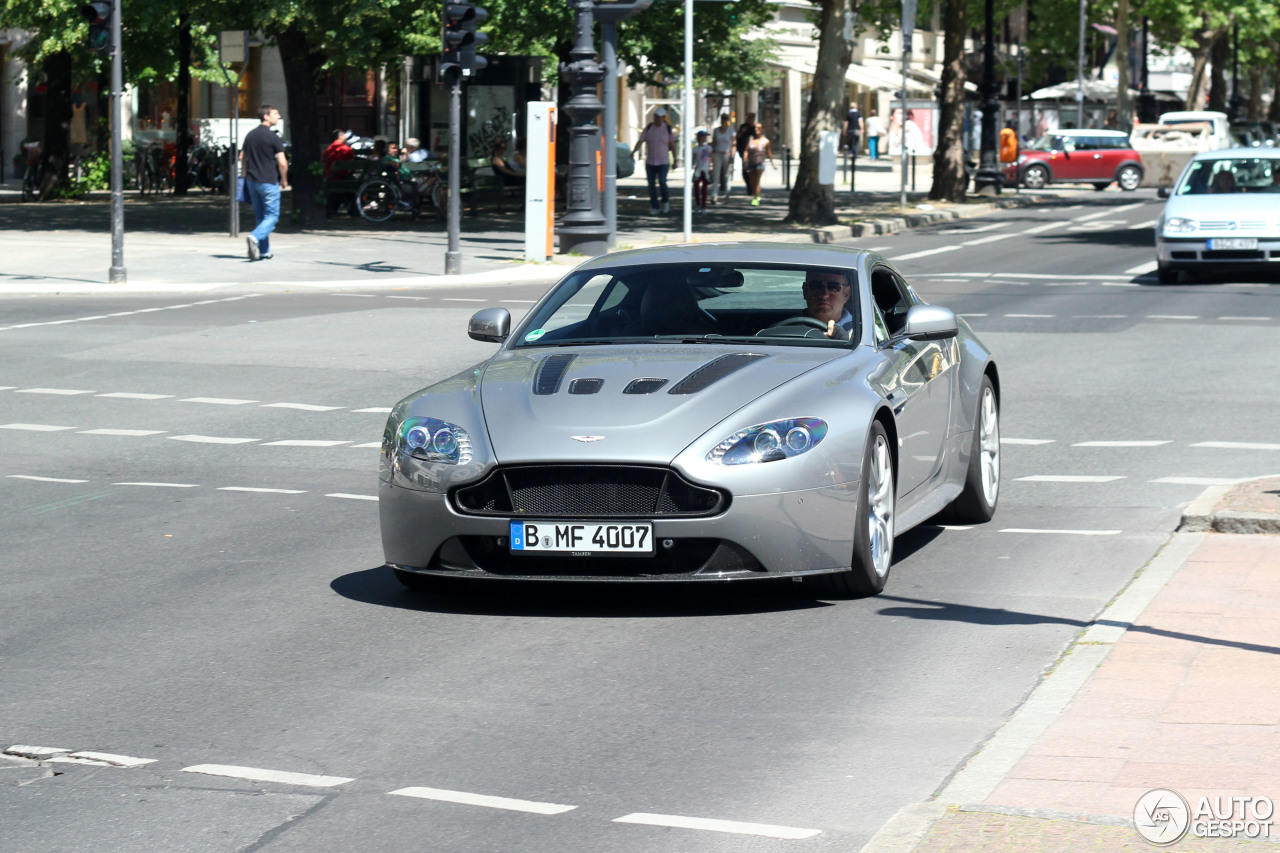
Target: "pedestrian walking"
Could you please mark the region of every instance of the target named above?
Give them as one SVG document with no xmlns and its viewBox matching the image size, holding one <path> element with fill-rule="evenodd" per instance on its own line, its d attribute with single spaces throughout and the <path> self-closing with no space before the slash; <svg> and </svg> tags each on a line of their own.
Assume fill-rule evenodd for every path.
<svg viewBox="0 0 1280 853">
<path fill-rule="evenodd" d="M 735 141 L 735 146 L 742 169 L 743 179 L 749 183 L 747 175 L 747 165 L 745 157 L 747 146 L 754 134 L 756 123 L 756 113 L 747 113 L 745 122 L 738 129 Z"/>
<path fill-rule="evenodd" d="M 720 125 L 712 131 L 712 177 L 711 200 L 713 204 L 718 204 L 721 197 L 727 200 L 730 194 L 731 176 L 735 150 L 736 133 L 732 126 L 729 114 L 724 112 L 720 117 Z"/>
<path fill-rule="evenodd" d="M 885 129 L 883 120 L 878 116 L 876 108 L 872 106 L 864 120 L 864 129 L 868 144 L 869 158 L 877 161 L 879 154 L 880 138 L 884 135 Z"/>
<path fill-rule="evenodd" d="M 754 133 L 746 147 L 744 161 L 744 171 L 748 188 L 752 195 L 751 205 L 756 206 L 760 205 L 760 185 L 766 159 L 771 167 L 774 164 L 770 141 L 764 134 L 762 124 L 756 123 L 754 129 Z"/>
<path fill-rule="evenodd" d="M 246 181 L 246 189 L 255 214 L 256 226 L 246 239 L 249 260 L 269 259 L 273 256 L 269 246 L 269 236 L 279 220 L 281 191 L 288 189 L 288 165 L 282 140 L 272 129 L 282 119 L 279 110 L 271 104 L 263 104 L 257 109 L 261 124 L 246 135 L 240 157 Z"/>
<path fill-rule="evenodd" d="M 655 109 L 652 121 L 642 132 L 632 152 L 633 156 L 638 153 L 642 145 L 646 147 L 645 160 L 646 175 L 651 206 L 650 214 L 669 213 L 669 193 L 667 179 L 670 167 L 670 155 L 675 149 L 677 136 L 666 119 L 667 112 L 665 108 L 659 107 Z"/>
<path fill-rule="evenodd" d="M 845 147 L 855 161 L 859 150 L 861 138 L 864 130 L 863 116 L 855 103 L 850 105 L 845 117 L 844 130 Z"/>
<path fill-rule="evenodd" d="M 697 144 L 692 153 L 690 162 L 693 173 L 693 190 L 695 210 L 700 213 L 706 213 L 710 175 L 712 164 L 712 147 L 708 142 L 708 132 L 701 130 L 696 133 Z"/>
</svg>

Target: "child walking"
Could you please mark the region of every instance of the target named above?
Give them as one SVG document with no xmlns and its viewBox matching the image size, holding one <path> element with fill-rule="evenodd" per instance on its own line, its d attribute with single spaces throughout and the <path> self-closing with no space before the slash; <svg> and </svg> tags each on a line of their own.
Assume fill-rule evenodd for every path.
<svg viewBox="0 0 1280 853">
<path fill-rule="evenodd" d="M 712 148 L 708 143 L 709 134 L 705 131 L 698 131 L 696 135 L 697 144 L 693 151 L 692 158 L 694 181 L 693 187 L 695 210 L 700 213 L 706 213 L 712 161 Z"/>
</svg>

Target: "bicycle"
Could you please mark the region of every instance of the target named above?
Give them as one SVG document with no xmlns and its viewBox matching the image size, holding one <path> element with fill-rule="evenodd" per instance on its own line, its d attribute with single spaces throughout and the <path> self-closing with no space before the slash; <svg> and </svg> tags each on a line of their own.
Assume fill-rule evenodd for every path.
<svg viewBox="0 0 1280 853">
<path fill-rule="evenodd" d="M 39 163 L 30 163 L 26 164 L 21 191 L 21 198 L 22 202 L 34 201 L 39 197 L 42 171 Z"/>
<path fill-rule="evenodd" d="M 414 192 L 410 194 L 404 193 L 404 184 L 394 172 L 388 169 L 378 169 L 376 174 L 361 183 L 356 194 L 356 203 L 361 216 L 371 222 L 380 223 L 389 220 L 397 210 L 409 210 L 415 219 L 429 199 L 438 218 L 442 218 L 447 211 L 448 195 L 447 181 L 438 166 L 428 171 L 424 170 L 421 177 L 414 177 L 411 182 Z"/>
</svg>

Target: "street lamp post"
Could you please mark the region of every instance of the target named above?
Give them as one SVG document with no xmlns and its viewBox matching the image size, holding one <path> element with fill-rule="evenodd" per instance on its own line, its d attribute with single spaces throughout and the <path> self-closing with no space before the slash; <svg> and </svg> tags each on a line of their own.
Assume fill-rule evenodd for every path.
<svg viewBox="0 0 1280 853">
<path fill-rule="evenodd" d="M 570 84 L 572 95 L 564 107 L 570 120 L 569 169 L 567 184 L 566 213 L 558 230 L 561 253 L 577 252 L 589 256 L 604 254 L 609 248 L 609 230 L 601 206 L 596 159 L 601 131 L 594 120 L 604 107 L 597 94 L 597 86 L 605 78 L 605 70 L 595 59 L 596 52 L 593 41 L 594 5 L 590 0 L 569 0 L 575 12 L 575 43 L 570 53 L 573 60 L 560 66 L 561 78 Z"/>
<path fill-rule="evenodd" d="M 982 85 L 983 105 L 981 125 L 980 164 L 975 181 L 975 188 L 979 194 L 988 195 L 998 194 L 1003 186 L 998 161 L 998 138 L 997 121 L 999 109 L 996 88 L 995 67 L 994 0 L 985 0 L 985 36 Z"/>
<path fill-rule="evenodd" d="M 1243 110 L 1244 98 L 1240 95 L 1238 81 L 1239 24 L 1238 19 L 1233 22 L 1232 63 L 1232 92 L 1229 101 L 1229 112 L 1231 121 L 1240 121 L 1244 120 Z"/>
<path fill-rule="evenodd" d="M 643 11 L 650 5 L 651 0 L 632 0 L 628 2 L 614 2 L 610 0 L 597 0 L 594 12 L 595 20 L 601 23 L 604 67 L 603 93 L 604 99 L 604 183 L 603 212 L 608 242 L 611 248 L 616 240 L 617 206 L 617 150 L 618 111 L 617 32 L 617 23 Z"/>
<path fill-rule="evenodd" d="M 1154 93 L 1150 90 L 1149 79 L 1148 47 L 1149 31 L 1149 18 L 1143 17 L 1142 74 L 1140 92 L 1138 99 L 1138 113 L 1139 121 L 1143 123 L 1152 123 L 1156 121 L 1156 101 Z"/>
</svg>

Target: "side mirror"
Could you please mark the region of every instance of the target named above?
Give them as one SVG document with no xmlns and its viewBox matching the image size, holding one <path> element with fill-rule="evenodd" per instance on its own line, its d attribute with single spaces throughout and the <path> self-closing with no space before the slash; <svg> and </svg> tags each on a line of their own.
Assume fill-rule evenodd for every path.
<svg viewBox="0 0 1280 853">
<path fill-rule="evenodd" d="M 953 311 L 942 306 L 930 305 L 914 305 L 908 311 L 902 334 L 909 339 L 924 341 L 940 340 L 955 337 L 958 333 L 958 321 Z"/>
<path fill-rule="evenodd" d="M 1170 188 L 1161 186 L 1163 187 L 1158 188 L 1157 197 L 1161 199 L 1167 199 L 1170 194 Z"/>
<path fill-rule="evenodd" d="M 471 318 L 468 324 L 468 336 L 474 340 L 501 344 L 510 334 L 511 318 L 509 311 L 504 308 L 488 308 L 476 312 Z"/>
</svg>

